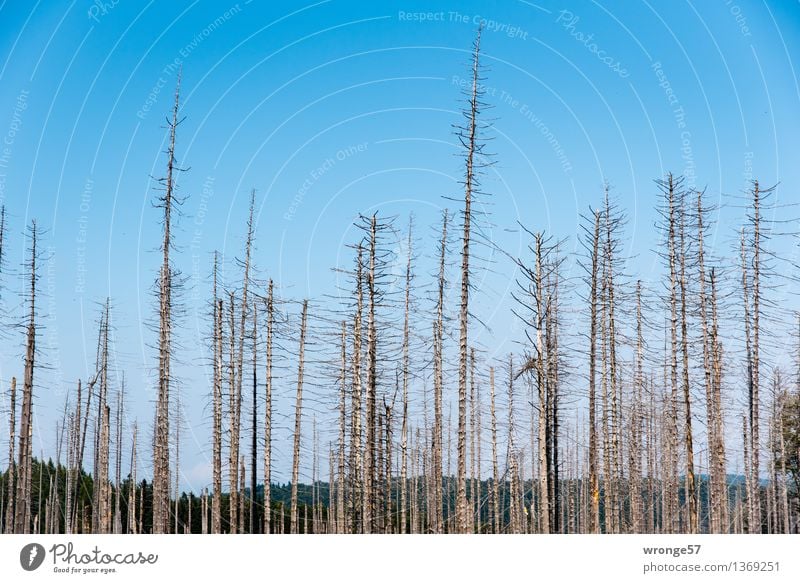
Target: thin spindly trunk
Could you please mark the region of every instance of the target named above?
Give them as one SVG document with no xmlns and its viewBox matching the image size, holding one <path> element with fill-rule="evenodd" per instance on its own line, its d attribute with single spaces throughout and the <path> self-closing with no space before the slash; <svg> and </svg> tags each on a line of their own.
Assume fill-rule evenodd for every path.
<svg viewBox="0 0 800 583">
<path fill-rule="evenodd" d="M 501 515 L 502 517 L 499 499 L 499 471 L 497 453 L 497 425 L 495 401 L 494 367 L 490 367 L 490 406 L 491 422 L 492 444 L 492 464 L 493 468 L 492 491 L 492 512 L 493 516 L 492 520 L 494 533 L 498 534 L 502 532 Z"/>
<path fill-rule="evenodd" d="M 29 534 L 31 525 L 32 455 L 32 440 L 33 430 L 32 425 L 33 385 L 36 350 L 36 329 L 37 259 L 37 226 L 34 220 L 30 228 L 31 252 L 28 264 L 29 276 L 28 314 L 26 326 L 26 345 L 24 361 L 23 391 L 20 424 L 17 478 L 15 501 L 15 525 L 14 532 L 18 534 Z"/>
<path fill-rule="evenodd" d="M 218 298 L 218 255 L 215 251 L 214 257 L 213 280 L 213 381 L 213 449 L 212 455 L 213 473 L 212 513 L 211 528 L 212 534 L 221 534 L 222 530 L 221 515 L 222 475 L 222 385 L 223 363 L 223 321 L 224 305 L 222 300 Z"/>
<path fill-rule="evenodd" d="M 600 230 L 601 212 L 594 211 L 594 226 L 592 238 L 591 267 L 590 279 L 591 283 L 590 296 L 590 335 L 588 383 L 589 387 L 589 482 L 591 503 L 590 524 L 590 532 L 594 534 L 600 534 L 600 494 L 598 474 L 598 453 L 596 419 L 596 365 L 597 319 L 599 256 Z"/>
<path fill-rule="evenodd" d="M 299 347 L 299 353 L 295 413 L 292 474 L 291 493 L 291 515 L 290 530 L 291 534 L 298 534 L 298 489 L 300 458 L 300 449 L 302 414 L 302 397 L 304 377 L 304 364 L 306 329 L 308 301 L 306 299 L 303 303 L 301 321 Z"/>
<path fill-rule="evenodd" d="M 474 46 L 472 66 L 472 82 L 468 110 L 468 126 L 462 139 L 466 152 L 465 192 L 464 201 L 462 250 L 461 255 L 461 286 L 459 320 L 459 348 L 457 470 L 456 515 L 456 532 L 463 533 L 468 532 L 466 485 L 466 431 L 468 348 L 468 339 L 470 252 L 472 221 L 472 205 L 477 187 L 476 172 L 477 164 L 476 157 L 479 153 L 478 136 L 478 118 L 480 106 L 481 87 L 480 78 L 480 50 L 481 28 L 479 28 Z"/>
<path fill-rule="evenodd" d="M 273 283 L 270 279 L 268 286 L 268 293 L 266 301 L 267 327 L 266 345 L 265 398 L 265 422 L 264 471 L 264 534 L 271 534 L 271 513 L 271 464 L 272 442 L 272 382 L 274 317 Z"/>
<path fill-rule="evenodd" d="M 432 458 L 433 496 L 430 502 L 434 508 L 431 516 L 433 532 L 439 534 L 444 532 L 442 509 L 443 505 L 442 491 L 443 461 L 443 366 L 444 308 L 445 278 L 445 264 L 447 249 L 447 239 L 448 213 L 446 208 L 443 213 L 441 238 L 440 243 L 437 305 L 436 306 L 436 318 L 433 327 L 434 389 L 434 414 L 432 448 Z"/>
<path fill-rule="evenodd" d="M 684 207 L 683 199 L 681 199 L 678 221 L 678 258 L 679 271 L 678 275 L 680 299 L 680 316 L 682 367 L 682 379 L 684 414 L 684 431 L 686 454 L 686 465 L 685 488 L 687 503 L 687 533 L 692 534 L 698 533 L 698 522 L 699 524 L 697 492 L 695 482 L 691 403 L 689 368 L 689 346 L 687 312 L 686 250 L 685 237 L 685 221 L 686 211 Z"/>
<path fill-rule="evenodd" d="M 16 422 L 16 377 L 12 377 L 11 381 L 10 396 L 9 431 L 9 448 L 8 469 L 6 474 L 7 490 L 7 496 L 5 514 L 5 533 L 10 534 L 14 533 L 15 504 L 15 442 L 16 436 L 15 432 Z"/>
<path fill-rule="evenodd" d="M 163 181 L 164 193 L 159 201 L 163 211 L 163 220 L 162 263 L 159 275 L 158 386 L 156 406 L 156 425 L 154 429 L 153 516 L 153 534 L 163 534 L 169 531 L 170 497 L 170 403 L 172 343 L 172 325 L 173 303 L 172 299 L 173 273 L 170 257 L 170 251 L 173 244 L 172 237 L 172 216 L 173 208 L 176 203 L 174 173 L 180 169 L 176 167 L 175 152 L 176 131 L 179 123 L 178 116 L 179 106 L 180 78 L 179 74 L 176 86 L 172 118 L 169 124 L 169 137 L 167 173 Z"/>
</svg>

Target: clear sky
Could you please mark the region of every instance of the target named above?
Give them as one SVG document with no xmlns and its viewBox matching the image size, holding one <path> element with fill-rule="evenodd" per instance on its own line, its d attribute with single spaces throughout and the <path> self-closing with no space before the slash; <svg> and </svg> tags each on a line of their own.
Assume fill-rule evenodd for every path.
<svg viewBox="0 0 800 583">
<path fill-rule="evenodd" d="M 449 196 L 459 197 L 462 167 L 452 126 L 460 120 L 470 49 L 479 22 L 484 21 L 483 54 L 493 166 L 483 180 L 492 196 L 490 237 L 513 253 L 523 244 L 516 222 L 574 240 L 582 212 L 599 203 L 606 180 L 629 215 L 626 249 L 643 278 L 654 270 L 655 179 L 672 169 L 723 204 L 715 242 L 719 255 L 728 253 L 743 211 L 728 203 L 755 177 L 768 186 L 779 182 L 778 201 L 798 201 L 797 137 L 800 133 L 800 2 L 741 0 L 681 1 L 501 1 L 139 2 L 123 0 L 57 2 L 0 0 L 0 200 L 9 214 L 7 273 L 3 277 L 4 334 L 0 339 L 0 381 L 5 392 L 11 376 L 22 376 L 20 331 L 10 326 L 19 315 L 19 266 L 25 249 L 24 228 L 35 217 L 43 230 L 41 363 L 37 393 L 38 447 L 52 453 L 54 419 L 59 418 L 66 389 L 92 372 L 98 302 L 113 298 L 118 376 L 124 370 L 129 384 L 130 415 L 149 431 L 154 380 L 152 283 L 157 274 L 160 227 L 151 178 L 164 174 L 165 126 L 179 66 L 184 70 L 177 156 L 184 168 L 178 184 L 186 199 L 179 222 L 176 263 L 188 278 L 178 366 L 186 405 L 185 482 L 196 489 L 208 484 L 209 430 L 203 340 L 211 252 L 219 248 L 229 265 L 242 248 L 248 197 L 254 187 L 257 200 L 257 264 L 261 275 L 274 278 L 283 297 L 323 299 L 337 284 L 331 267 L 351 263 L 352 222 L 359 212 L 398 215 L 399 226 L 413 210 L 425 253 L 433 253 L 432 228 Z M 491 329 L 475 332 L 492 355 L 511 350 L 510 265 L 501 261 L 479 275 L 478 310 Z"/>
</svg>

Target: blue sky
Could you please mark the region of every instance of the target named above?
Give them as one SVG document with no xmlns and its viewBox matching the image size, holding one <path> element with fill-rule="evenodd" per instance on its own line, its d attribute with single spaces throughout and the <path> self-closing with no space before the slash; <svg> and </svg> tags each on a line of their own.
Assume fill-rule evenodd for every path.
<svg viewBox="0 0 800 583">
<path fill-rule="evenodd" d="M 202 340 L 211 252 L 218 248 L 230 263 L 241 251 L 249 192 L 257 189 L 257 264 L 262 275 L 274 278 L 284 298 L 317 298 L 336 291 L 335 266 L 349 265 L 355 216 L 377 210 L 397 217 L 400 226 L 413 211 L 425 252 L 433 253 L 432 229 L 449 196 L 459 196 L 462 168 L 452 127 L 459 119 L 471 45 L 478 23 L 485 21 L 483 44 L 489 144 L 495 163 L 483 180 L 492 196 L 491 237 L 513 254 L 524 244 L 515 222 L 574 240 L 582 212 L 599 203 L 605 180 L 629 214 L 626 247 L 638 275 L 655 275 L 654 180 L 668 170 L 687 175 L 722 205 L 714 243 L 719 256 L 727 255 L 743 212 L 731 202 L 753 177 L 768 185 L 779 183 L 778 202 L 796 202 L 800 178 L 796 161 L 800 119 L 800 91 L 794 55 L 800 54 L 800 3 L 717 0 L 713 2 L 380 2 L 90 2 L 55 3 L 0 0 L 0 198 L 9 213 L 8 267 L 16 269 L 24 253 L 23 227 L 35 217 L 43 229 L 48 260 L 42 271 L 42 359 L 37 414 L 48 431 L 63 406 L 64 390 L 93 369 L 96 305 L 108 295 L 114 302 L 118 371 L 125 371 L 130 386 L 131 416 L 150 426 L 154 335 L 145 322 L 154 314 L 149 290 L 157 272 L 160 228 L 153 201 L 153 178 L 163 174 L 167 116 L 179 66 L 184 69 L 177 155 L 188 171 L 179 177 L 180 192 L 187 197 L 179 223 L 177 264 L 189 278 L 179 357 L 189 433 L 184 446 L 187 485 L 207 484 L 208 430 Z M 475 332 L 491 355 L 513 349 L 509 292 L 514 279 L 511 265 L 499 258 L 492 271 L 479 272 L 478 308 L 491 328 Z M 11 330 L 0 341 L 0 383 L 21 375 L 19 332 Z M 3 307 L 17 315 L 19 281 L 11 274 L 3 277 Z M 38 443 L 48 452 L 55 436 L 44 433 Z M 429 275 L 423 259 L 421 277 Z"/>
</svg>

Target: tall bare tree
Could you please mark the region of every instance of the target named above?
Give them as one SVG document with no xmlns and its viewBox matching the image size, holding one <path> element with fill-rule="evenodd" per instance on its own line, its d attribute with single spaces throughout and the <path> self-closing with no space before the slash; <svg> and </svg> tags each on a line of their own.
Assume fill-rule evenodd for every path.
<svg viewBox="0 0 800 583">
<path fill-rule="evenodd" d="M 272 446 L 272 407 L 273 375 L 272 371 L 273 363 L 273 338 L 275 321 L 274 310 L 273 282 L 270 278 L 268 285 L 268 291 L 266 301 L 266 308 L 267 328 L 266 332 L 265 377 L 265 422 L 264 469 L 264 534 L 270 534 L 272 521 L 271 514 L 271 468 Z"/>
<path fill-rule="evenodd" d="M 212 397 L 213 405 L 213 445 L 212 460 L 213 470 L 212 474 L 213 484 L 211 533 L 216 534 L 222 533 L 221 518 L 222 471 L 222 408 L 223 342 L 223 331 L 224 303 L 218 296 L 218 253 L 215 251 L 213 270 L 213 307 L 212 311 L 213 317 L 213 393 Z"/>
<path fill-rule="evenodd" d="M 430 503 L 433 505 L 432 522 L 433 533 L 442 533 L 444 529 L 442 510 L 443 502 L 442 495 L 443 458 L 442 454 L 443 446 L 443 418 L 442 407 L 444 379 L 443 374 L 444 305 L 445 298 L 446 274 L 445 270 L 447 249 L 448 212 L 446 208 L 443 212 L 439 256 L 438 290 L 436 308 L 436 319 L 433 326 L 434 390 L 434 415 L 432 445 L 433 498 Z"/>
<path fill-rule="evenodd" d="M 16 408 L 16 377 L 12 377 L 10 389 L 9 437 L 9 448 L 8 469 L 6 474 L 7 492 L 7 496 L 5 512 L 5 533 L 8 534 L 14 533 L 15 508 L 15 462 L 14 458 L 15 454 L 15 443 L 16 435 L 15 430 Z"/>
<path fill-rule="evenodd" d="M 473 201 L 479 189 L 478 171 L 482 165 L 483 145 L 480 139 L 480 127 L 479 116 L 483 105 L 482 101 L 485 91 L 480 74 L 480 48 L 482 28 L 482 24 L 478 29 L 473 48 L 471 86 L 469 92 L 467 109 L 464 113 L 466 124 L 460 128 L 458 136 L 465 153 L 464 206 L 462 215 L 463 221 L 463 230 L 461 256 L 461 288 L 459 320 L 458 431 L 457 454 L 456 531 L 462 533 L 468 532 L 468 508 L 466 494 L 466 442 L 467 408 L 468 342 L 470 252 L 472 235 Z"/>
<path fill-rule="evenodd" d="M 291 534 L 298 534 L 298 492 L 302 414 L 302 399 L 304 376 L 304 362 L 306 335 L 308 300 L 304 300 L 302 311 L 300 333 L 297 384 L 295 412 L 294 438 L 291 493 Z"/>
<path fill-rule="evenodd" d="M 173 213 L 182 201 L 176 196 L 175 173 L 181 170 L 176 163 L 175 149 L 177 128 L 181 121 L 178 117 L 179 112 L 181 75 L 179 73 L 176 85 L 172 115 L 168 121 L 169 137 L 167 153 L 167 175 L 159 181 L 163 186 L 163 193 L 157 198 L 157 206 L 163 210 L 163 238 L 161 247 L 162 261 L 158 281 L 159 314 L 158 335 L 158 385 L 154 433 L 153 476 L 153 533 L 164 534 L 169 530 L 170 496 L 170 389 L 172 382 L 171 360 L 173 351 L 172 336 L 173 314 L 173 286 L 175 274 L 170 257 L 170 251 L 173 245 L 172 221 Z"/>
<path fill-rule="evenodd" d="M 37 246 L 38 229 L 36 221 L 32 221 L 30 229 L 30 254 L 26 267 L 29 279 L 27 301 L 26 342 L 24 362 L 23 390 L 21 408 L 15 504 L 15 523 L 14 532 L 18 534 L 30 534 L 32 516 L 31 505 L 32 479 L 33 392 L 36 351 L 37 316 L 36 305 L 38 274 L 37 262 L 39 257 Z"/>
</svg>

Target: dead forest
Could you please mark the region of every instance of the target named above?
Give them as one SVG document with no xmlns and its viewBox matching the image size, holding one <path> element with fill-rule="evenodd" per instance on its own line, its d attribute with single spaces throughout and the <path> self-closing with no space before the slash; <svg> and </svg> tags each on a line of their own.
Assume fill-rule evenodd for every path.
<svg viewBox="0 0 800 583">
<path fill-rule="evenodd" d="M 74 382 L 55 427 L 34 427 L 36 402 L 48 398 L 48 387 L 38 384 L 40 323 L 41 228 L 34 220 L 27 228 L 26 263 L 9 272 L 6 208 L 0 216 L 0 280 L 18 276 L 25 284 L 24 312 L 11 333 L 22 338 L 24 358 L 13 378 L 4 382 L 7 459 L 0 463 L 0 531 L 7 533 L 414 533 L 796 533 L 800 522 L 800 313 L 789 311 L 777 289 L 800 276 L 800 267 L 774 252 L 773 240 L 794 236 L 772 219 L 774 189 L 753 181 L 739 203 L 744 208 L 738 243 L 721 258 L 707 244 L 717 210 L 704 191 L 688 187 L 685 178 L 670 173 L 652 182 L 651 198 L 658 210 L 659 248 L 649 251 L 661 268 L 657 281 L 632 275 L 625 231 L 627 216 L 610 187 L 599 186 L 595 206 L 586 209 L 573 246 L 561 234 L 515 225 L 529 242 L 522 257 L 511 257 L 484 236 L 487 217 L 482 180 L 494 160 L 484 148 L 492 124 L 486 119 L 479 33 L 472 54 L 469 86 L 455 136 L 462 151 L 462 191 L 449 197 L 435 234 L 424 234 L 411 217 L 360 216 L 348 251 L 351 264 L 335 268 L 341 286 L 326 298 L 291 299 L 258 266 L 255 190 L 244 221 L 245 245 L 233 263 L 216 252 L 206 269 L 212 286 L 206 312 L 206 385 L 178 387 L 176 327 L 185 279 L 176 267 L 178 210 L 188 195 L 178 191 L 181 110 L 179 78 L 169 119 L 165 170 L 154 196 L 163 234 L 153 292 L 154 406 L 151 419 L 129 419 L 127 379 L 110 374 L 113 297 L 98 314 L 95 372 Z M 504 356 L 474 340 L 484 322 L 473 307 L 481 291 L 474 279 L 476 265 L 498 255 L 513 261 L 513 311 L 523 340 Z M 211 482 L 195 492 L 181 490 L 181 398 L 208 401 L 207 450 L 212 467 Z M 35 455 L 33 432 L 56 433 L 56 451 Z M 278 454 L 290 462 L 290 479 L 283 485 L 273 475 Z M 416 262 L 427 246 L 436 269 L 433 273 Z M 794 338 L 778 337 L 779 324 L 798 331 Z M 278 410 L 278 395 L 291 403 L 291 410 Z M 279 424 L 293 439 L 275 439 Z M 0 313 L 5 328 L 13 314 Z"/>
</svg>

